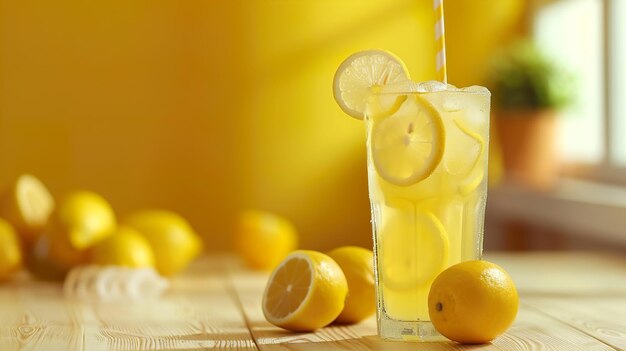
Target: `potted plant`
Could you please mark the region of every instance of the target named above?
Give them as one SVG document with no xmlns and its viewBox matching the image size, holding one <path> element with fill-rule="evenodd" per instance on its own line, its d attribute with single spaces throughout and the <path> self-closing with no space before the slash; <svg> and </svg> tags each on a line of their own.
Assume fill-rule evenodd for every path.
<svg viewBox="0 0 626 351">
<path fill-rule="evenodd" d="M 493 61 L 492 72 L 489 85 L 492 92 L 497 137 L 501 146 L 505 173 L 506 178 L 537 188 L 546 188 L 553 185 L 557 172 L 557 158 L 555 146 L 556 118 L 559 110 L 568 105 L 572 100 L 573 94 L 571 77 L 566 71 L 546 57 L 532 42 L 525 41 L 514 44 Z"/>
</svg>

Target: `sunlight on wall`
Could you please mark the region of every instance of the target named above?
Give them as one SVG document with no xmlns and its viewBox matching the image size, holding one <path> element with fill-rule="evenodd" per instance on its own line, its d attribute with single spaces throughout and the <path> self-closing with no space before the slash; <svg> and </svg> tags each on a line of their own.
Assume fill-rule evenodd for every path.
<svg viewBox="0 0 626 351">
<path fill-rule="evenodd" d="M 416 81 L 434 78 L 434 50 L 431 1 L 388 0 L 250 1 L 167 1 L 45 2 L 4 0 L 0 2 L 1 29 L 0 94 L 0 182 L 4 183 L 22 172 L 31 172 L 42 178 L 57 196 L 75 187 L 97 190 L 110 200 L 120 215 L 141 207 L 164 207 L 180 212 L 205 236 L 208 250 L 228 249 L 233 218 L 244 208 L 259 208 L 275 211 L 291 218 L 302 233 L 302 247 L 326 249 L 341 244 L 371 245 L 365 166 L 364 125 L 340 112 L 332 97 L 332 78 L 337 65 L 352 52 L 370 48 L 386 48 L 404 59 Z M 496 30 L 507 31 L 521 0 L 507 0 L 494 7 L 483 0 L 476 3 L 482 12 L 457 0 L 446 1 L 451 82 L 460 84 L 479 83 L 481 72 L 472 69 L 501 38 L 483 36 Z M 489 7 L 495 9 L 491 22 L 466 16 L 484 16 Z M 497 22 L 506 7 L 506 16 Z"/>
</svg>

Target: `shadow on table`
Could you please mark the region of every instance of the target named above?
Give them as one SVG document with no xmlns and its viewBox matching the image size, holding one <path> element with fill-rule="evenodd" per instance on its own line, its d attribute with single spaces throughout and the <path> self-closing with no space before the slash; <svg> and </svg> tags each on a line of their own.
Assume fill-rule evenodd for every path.
<svg viewBox="0 0 626 351">
<path fill-rule="evenodd" d="M 257 339 L 257 343 L 262 350 L 285 350 L 286 348 L 290 350 L 344 350 L 349 351 L 353 350 L 400 351 L 418 351 L 422 350 L 427 351 L 474 350 L 485 350 L 494 349 L 494 346 L 490 344 L 476 345 L 462 345 L 451 341 L 437 342 L 426 342 L 422 343 L 414 342 L 407 342 L 387 341 L 382 339 L 375 335 L 371 335 L 352 338 L 345 338 L 331 341 L 327 340 L 321 340 L 309 333 L 296 333 L 285 331 L 267 331 L 263 337 Z M 284 344 L 289 343 L 288 347 Z"/>
</svg>

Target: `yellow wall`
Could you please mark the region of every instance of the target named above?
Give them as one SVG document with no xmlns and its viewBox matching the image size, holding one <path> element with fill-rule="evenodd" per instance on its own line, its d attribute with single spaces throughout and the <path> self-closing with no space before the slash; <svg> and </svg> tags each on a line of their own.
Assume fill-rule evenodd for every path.
<svg viewBox="0 0 626 351">
<path fill-rule="evenodd" d="M 354 51 L 376 47 L 390 49 L 405 60 L 416 80 L 435 78 L 431 0 L 312 0 L 308 1 L 254 0 L 225 1 L 20 1 L 0 0 L 0 183 L 26 171 L 34 173 L 47 183 L 56 196 L 74 188 L 93 189 L 109 199 L 120 215 L 140 207 L 164 207 L 183 213 L 206 239 L 209 251 L 229 248 L 232 223 L 237 213 L 244 208 L 260 208 L 281 213 L 292 219 L 302 233 L 302 247 L 325 249 L 341 244 L 371 245 L 365 168 L 364 125 L 344 115 L 334 103 L 331 90 L 333 73 L 340 61 Z M 451 82 L 472 82 L 480 76 L 472 74 L 473 57 L 486 57 L 494 45 L 481 44 L 465 54 L 470 39 L 478 40 L 491 30 L 508 31 L 521 0 L 504 0 L 494 7 L 486 0 L 472 0 L 482 9 L 506 7 L 507 19 L 490 26 L 486 21 L 464 17 L 462 13 L 480 14 L 463 0 L 447 0 L 446 7 L 449 44 Z M 467 32 L 467 25 L 483 28 Z M 491 17 L 501 19 L 501 11 Z"/>
</svg>

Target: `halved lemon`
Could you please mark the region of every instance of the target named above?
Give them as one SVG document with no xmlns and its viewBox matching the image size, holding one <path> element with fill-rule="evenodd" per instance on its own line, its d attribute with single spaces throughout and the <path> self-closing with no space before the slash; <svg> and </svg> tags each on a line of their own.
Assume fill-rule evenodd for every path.
<svg viewBox="0 0 626 351">
<path fill-rule="evenodd" d="M 348 291 L 347 281 L 339 265 L 328 256 L 319 252 L 306 250 L 297 250 L 288 255 L 272 272 L 263 295 L 262 305 L 263 313 L 269 322 L 279 327 L 294 331 L 312 331 L 330 324 L 342 312 Z"/>
<path fill-rule="evenodd" d="M 391 116 L 375 123 L 372 128 L 370 139 L 373 163 L 379 175 L 388 182 L 401 186 L 408 186 L 423 180 L 430 176 L 442 159 L 445 147 L 445 135 L 443 123 L 439 114 L 430 103 L 418 95 L 414 95 L 405 101 L 401 109 Z"/>
<path fill-rule="evenodd" d="M 54 208 L 55 204 L 54 199 L 44 184 L 37 178 L 29 174 L 23 174 L 13 183 L 3 199 L 2 206 L 1 215 L 7 219 L 15 228 L 18 233 L 24 238 L 27 244 L 33 244 L 46 224 Z"/>
<path fill-rule="evenodd" d="M 402 209 L 390 209 L 380 231 L 379 261 L 382 277 L 382 282 L 385 287 L 394 290 L 405 290 L 415 288 L 431 281 L 443 270 L 448 259 L 449 245 L 448 236 L 441 222 L 433 213 L 416 211 L 413 206 Z"/>
<path fill-rule="evenodd" d="M 349 115 L 358 119 L 363 119 L 366 104 L 371 93 L 379 90 L 382 86 L 401 83 L 409 81 L 409 74 L 403 62 L 394 55 L 388 52 L 380 50 L 366 50 L 354 54 L 348 57 L 338 68 L 334 77 L 333 90 L 335 99 L 343 111 Z"/>
</svg>

